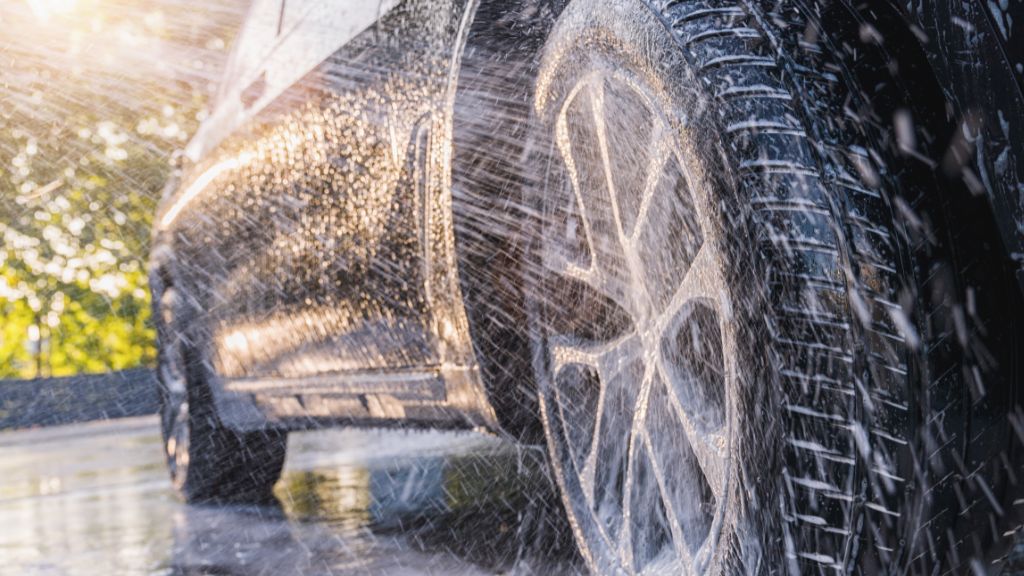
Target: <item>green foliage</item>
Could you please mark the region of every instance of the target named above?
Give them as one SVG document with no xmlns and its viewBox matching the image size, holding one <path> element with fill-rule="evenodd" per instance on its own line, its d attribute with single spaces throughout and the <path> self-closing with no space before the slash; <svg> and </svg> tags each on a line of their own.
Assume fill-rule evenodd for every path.
<svg viewBox="0 0 1024 576">
<path fill-rule="evenodd" d="M 212 78 L 218 77 L 226 40 L 236 30 L 244 2 L 210 2 L 204 9 L 186 10 L 171 0 L 82 0 L 75 12 L 42 18 L 23 2 L 5 3 L 0 10 L 0 24 L 6 31 L 0 45 L 0 271 L 0 377 L 62 376 L 153 365 L 155 354 L 146 271 L 151 219 L 170 168 L 169 157 L 182 148 L 204 114 Z"/>
<path fill-rule="evenodd" d="M 82 125 L 41 126 L 22 121 L 8 132 L 7 148 L 17 151 L 7 164 L 27 169 L 0 178 L 0 196 L 5 199 L 0 227 L 4 241 L 0 254 L 0 307 L 4 312 L 3 340 L 0 344 L 0 376 L 66 375 L 122 369 L 152 363 L 154 334 L 148 321 L 149 307 L 145 270 L 151 216 L 155 208 L 156 193 L 168 170 L 166 160 L 126 139 L 125 132 L 109 119 L 81 118 Z M 101 132 L 100 142 L 94 142 L 93 131 Z M 102 147 L 101 154 L 92 149 L 95 144 Z"/>
</svg>

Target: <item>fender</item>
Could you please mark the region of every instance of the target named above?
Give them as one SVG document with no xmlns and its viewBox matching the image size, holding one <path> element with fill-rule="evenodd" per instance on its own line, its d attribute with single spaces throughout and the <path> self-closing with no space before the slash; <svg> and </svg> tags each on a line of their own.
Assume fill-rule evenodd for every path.
<svg viewBox="0 0 1024 576">
<path fill-rule="evenodd" d="M 941 2 L 914 0 L 902 8 L 893 3 L 893 9 L 903 15 L 906 24 L 921 44 L 950 105 L 947 114 L 960 124 L 963 137 L 961 148 L 950 148 L 941 168 L 948 174 L 962 177 L 970 192 L 987 196 L 1007 255 L 1013 261 L 1018 285 L 1024 294 L 1024 5 L 1019 2 L 1003 3 L 978 0 Z"/>
</svg>

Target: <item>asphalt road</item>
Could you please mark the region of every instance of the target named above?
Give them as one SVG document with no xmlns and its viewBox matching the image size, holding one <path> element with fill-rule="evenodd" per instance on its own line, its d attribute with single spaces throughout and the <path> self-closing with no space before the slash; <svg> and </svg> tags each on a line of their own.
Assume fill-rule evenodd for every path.
<svg viewBox="0 0 1024 576">
<path fill-rule="evenodd" d="M 519 448 L 487 436 L 468 433 L 332 430 L 292 435 L 284 476 L 275 490 L 281 505 L 269 507 L 186 507 L 173 495 L 164 466 L 155 416 L 24 431 L 0 433 L 0 574 L 134 575 L 139 574 L 281 575 L 294 574 L 434 574 L 443 575 L 572 573 L 579 571 L 567 527 L 536 450 Z"/>
</svg>

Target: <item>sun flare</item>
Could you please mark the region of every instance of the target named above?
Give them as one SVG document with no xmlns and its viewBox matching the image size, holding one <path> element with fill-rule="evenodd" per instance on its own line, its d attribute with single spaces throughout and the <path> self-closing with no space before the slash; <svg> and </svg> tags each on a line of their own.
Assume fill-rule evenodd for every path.
<svg viewBox="0 0 1024 576">
<path fill-rule="evenodd" d="M 27 0 L 34 14 L 41 20 L 48 20 L 51 16 L 69 14 L 76 6 L 79 0 Z"/>
</svg>

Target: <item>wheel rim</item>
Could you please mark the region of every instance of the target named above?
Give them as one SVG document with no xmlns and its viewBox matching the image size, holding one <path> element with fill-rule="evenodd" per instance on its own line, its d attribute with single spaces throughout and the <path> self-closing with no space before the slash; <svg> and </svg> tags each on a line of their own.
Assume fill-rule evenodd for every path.
<svg viewBox="0 0 1024 576">
<path fill-rule="evenodd" d="M 189 461 L 190 438 L 189 409 L 184 355 L 180 341 L 176 341 L 160 345 L 163 356 L 160 368 L 161 417 L 163 432 L 165 455 L 173 484 L 178 491 L 184 487 Z M 161 318 L 164 326 L 172 326 L 176 295 L 173 289 L 168 289 L 161 299 Z M 165 339 L 171 339 L 165 334 Z"/>
<path fill-rule="evenodd" d="M 190 428 L 188 422 L 188 401 L 182 401 L 173 415 L 172 423 L 165 444 L 167 459 L 171 477 L 175 487 L 179 490 L 184 487 L 189 461 Z"/>
<path fill-rule="evenodd" d="M 729 497 L 735 489 L 733 458 L 737 374 L 732 312 L 710 200 L 695 183 L 679 154 L 671 116 L 662 113 L 652 90 L 636 78 L 607 68 L 583 76 L 569 91 L 558 110 L 552 110 L 554 138 L 544 190 L 539 276 L 531 280 L 540 297 L 535 316 L 540 319 L 541 352 L 538 356 L 542 413 L 556 475 L 588 560 L 602 571 L 612 566 L 625 573 L 658 573 L 672 567 L 691 573 L 716 572 L 722 556 L 719 543 L 736 516 Z"/>
</svg>

